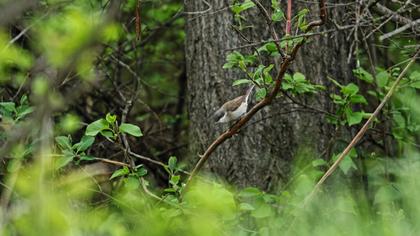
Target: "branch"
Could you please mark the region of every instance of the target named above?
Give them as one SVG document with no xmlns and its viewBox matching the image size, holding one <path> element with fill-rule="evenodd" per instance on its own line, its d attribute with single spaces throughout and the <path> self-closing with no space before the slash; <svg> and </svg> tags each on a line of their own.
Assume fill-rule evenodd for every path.
<svg viewBox="0 0 420 236">
<path fill-rule="evenodd" d="M 192 180 L 197 174 L 201 169 L 210 156 L 216 149 L 220 145 L 230 138 L 240 130 L 257 112 L 266 106 L 272 103 L 273 99 L 276 97 L 280 90 L 282 81 L 287 69 L 291 63 L 294 59 L 301 46 L 304 44 L 305 40 L 302 40 L 301 42 L 294 46 L 290 55 L 284 59 L 280 66 L 280 68 L 275 81 L 275 85 L 273 89 L 268 96 L 255 105 L 235 124 L 231 128 L 220 135 L 207 149 L 203 155 L 200 155 L 200 159 L 194 168 L 186 183 L 184 188 L 183 193 L 187 192 L 188 187 Z M 320 0 L 320 20 L 309 23 L 307 30 L 308 31 L 315 27 L 323 24 L 326 22 L 327 16 L 325 4 L 325 0 Z"/>
<path fill-rule="evenodd" d="M 130 165 L 126 163 L 121 162 L 108 159 L 95 157 L 94 160 L 96 160 L 107 163 L 119 166 L 125 166 L 130 167 Z"/>
<path fill-rule="evenodd" d="M 405 17 L 398 14 L 395 14 L 395 12 L 384 6 L 378 3 L 377 2 L 374 9 L 378 12 L 382 14 L 389 15 L 391 15 L 393 20 L 399 23 L 404 24 L 409 24 L 413 21 L 410 19 Z M 414 28 L 414 31 L 419 32 L 420 32 L 420 28 Z"/>
<path fill-rule="evenodd" d="M 408 29 L 409 28 L 414 27 L 418 24 L 420 24 L 420 19 L 418 19 L 416 20 L 411 22 L 399 28 L 395 29 L 395 30 L 385 34 L 379 37 L 379 40 L 382 41 L 393 36 L 402 32 Z"/>
<path fill-rule="evenodd" d="M 368 129 L 373 120 L 376 118 L 383 107 L 394 93 L 399 83 L 410 67 L 415 61 L 419 55 L 420 49 L 418 49 L 414 56 L 411 59 L 399 76 L 386 95 L 383 100 L 378 106 L 363 126 L 349 144 L 340 155 L 338 158 L 322 177 L 315 186 L 311 193 L 307 197 L 304 202 L 304 207 L 308 203 L 319 190 L 321 186 L 332 173 L 336 170 L 338 166 L 341 162 L 355 145 L 359 142 Z"/>
<path fill-rule="evenodd" d="M 168 166 L 162 162 L 158 161 L 157 161 L 148 157 L 143 156 L 139 154 L 135 153 L 131 151 L 128 151 L 128 155 L 129 154 L 139 159 L 150 162 L 151 163 L 164 167 Z M 180 172 L 187 175 L 191 175 L 192 174 L 188 172 L 181 169 L 179 169 Z"/>
</svg>

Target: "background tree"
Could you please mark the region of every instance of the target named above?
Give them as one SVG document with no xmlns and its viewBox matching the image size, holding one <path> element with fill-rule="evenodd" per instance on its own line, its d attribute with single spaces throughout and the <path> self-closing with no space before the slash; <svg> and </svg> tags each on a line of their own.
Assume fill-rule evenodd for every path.
<svg viewBox="0 0 420 236">
<path fill-rule="evenodd" d="M 325 122 L 326 114 L 320 111 L 333 112 L 331 103 L 327 94 L 334 90 L 328 77 L 334 78 L 341 83 L 346 83 L 352 80 L 353 59 L 348 62 L 350 43 L 346 38 L 345 32 L 339 31 L 325 36 L 314 37 L 299 53 L 289 73 L 301 72 L 313 83 L 324 85 L 328 89 L 320 96 L 308 96 L 291 99 L 284 95 L 278 98 L 274 103 L 255 116 L 246 127 L 241 130 L 241 134 L 222 145 L 208 161 L 208 166 L 211 171 L 223 177 L 235 186 L 256 186 L 266 189 L 271 189 L 281 183 L 285 183 L 290 173 L 290 166 L 300 150 L 311 152 L 314 158 L 320 156 L 328 157 L 331 153 L 330 140 L 335 134 L 333 126 Z M 239 30 L 238 22 L 226 1 L 214 1 L 211 6 L 219 11 L 215 14 L 198 13 L 187 15 L 187 28 L 186 55 L 188 86 L 188 105 L 190 121 L 189 132 L 190 157 L 194 162 L 198 159 L 197 154 L 202 152 L 227 125 L 216 124 L 208 118 L 224 102 L 242 93 L 244 88 L 232 87 L 233 80 L 243 79 L 246 75 L 242 72 L 223 69 L 228 54 L 233 48 L 240 47 L 251 42 L 260 42 L 272 38 L 267 22 L 256 7 L 247 11 L 241 23 L 244 30 Z M 311 19 L 317 16 L 319 10 L 317 4 L 296 2 L 293 6 L 294 14 L 306 7 L 311 11 Z M 332 20 L 340 19 L 339 24 L 345 24 L 349 20 L 342 17 L 347 10 L 343 5 L 329 9 Z M 186 11 L 195 12 L 208 8 L 204 1 L 185 1 Z M 275 24 L 274 28 L 282 37 L 284 34 L 284 25 Z M 261 1 L 268 10 L 272 13 L 271 1 Z M 319 31 L 335 27 L 331 22 Z M 253 48 L 246 47 L 240 51 L 249 53 Z M 281 4 L 282 9 L 287 8 L 283 0 Z M 295 25 L 291 32 L 297 29 Z"/>
</svg>

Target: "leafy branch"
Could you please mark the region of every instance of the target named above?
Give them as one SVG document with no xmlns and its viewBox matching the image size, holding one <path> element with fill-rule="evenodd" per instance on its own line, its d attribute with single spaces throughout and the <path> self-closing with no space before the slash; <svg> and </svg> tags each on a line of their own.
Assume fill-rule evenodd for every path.
<svg viewBox="0 0 420 236">
<path fill-rule="evenodd" d="M 270 93 L 259 102 L 252 107 L 239 121 L 213 141 L 207 149 L 203 155 L 200 155 L 200 159 L 194 168 L 186 183 L 183 193 L 187 191 L 188 187 L 195 176 L 196 176 L 210 156 L 217 148 L 220 145 L 230 138 L 235 134 L 260 110 L 266 106 L 270 105 L 281 89 L 282 82 L 287 69 L 295 57 L 300 48 L 305 42 L 306 36 L 302 40 L 296 43 L 291 51 L 290 55 L 286 56 L 284 60 L 281 63 L 280 68 L 276 77 L 274 86 Z M 319 1 L 320 15 L 320 19 L 311 22 L 306 26 L 305 32 L 307 32 L 314 28 L 314 27 L 319 26 L 325 23 L 327 19 L 327 11 L 325 3 L 325 0 Z"/>
</svg>

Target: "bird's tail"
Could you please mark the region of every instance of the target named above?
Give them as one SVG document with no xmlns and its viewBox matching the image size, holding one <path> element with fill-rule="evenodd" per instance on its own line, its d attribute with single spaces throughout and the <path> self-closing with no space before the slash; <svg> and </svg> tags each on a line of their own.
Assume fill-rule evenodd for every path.
<svg viewBox="0 0 420 236">
<path fill-rule="evenodd" d="M 223 108 L 218 109 L 212 116 L 212 119 L 216 122 L 220 120 L 220 118 L 224 115 Z"/>
<path fill-rule="evenodd" d="M 246 93 L 246 97 L 245 101 L 247 104 L 248 100 L 248 99 L 253 90 L 255 86 L 255 84 L 254 84 L 250 87 L 249 87 Z"/>
</svg>

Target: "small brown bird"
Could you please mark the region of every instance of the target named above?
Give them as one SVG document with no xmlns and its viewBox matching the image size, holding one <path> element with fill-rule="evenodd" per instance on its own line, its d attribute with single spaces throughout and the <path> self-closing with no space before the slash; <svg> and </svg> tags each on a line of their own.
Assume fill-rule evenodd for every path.
<svg viewBox="0 0 420 236">
<path fill-rule="evenodd" d="M 213 116 L 215 119 L 217 124 L 218 123 L 225 123 L 233 121 L 239 119 L 241 116 L 247 112 L 249 97 L 254 87 L 254 85 L 252 85 L 247 91 L 245 95 L 240 96 L 223 104 L 221 108 L 216 111 Z"/>
</svg>

